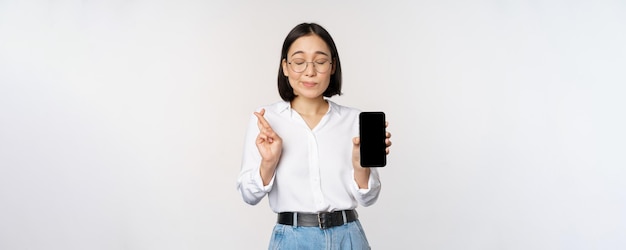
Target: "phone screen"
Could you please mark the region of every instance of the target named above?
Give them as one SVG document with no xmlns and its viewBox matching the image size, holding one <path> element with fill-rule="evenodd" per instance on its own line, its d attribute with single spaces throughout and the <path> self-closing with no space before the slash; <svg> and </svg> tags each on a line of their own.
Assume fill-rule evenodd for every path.
<svg viewBox="0 0 626 250">
<path fill-rule="evenodd" d="M 360 162 L 362 167 L 384 167 L 386 164 L 386 151 L 385 153 L 386 146 L 385 141 L 386 137 L 385 118 L 385 114 L 382 112 L 361 112 L 359 116 L 360 140 Z"/>
</svg>

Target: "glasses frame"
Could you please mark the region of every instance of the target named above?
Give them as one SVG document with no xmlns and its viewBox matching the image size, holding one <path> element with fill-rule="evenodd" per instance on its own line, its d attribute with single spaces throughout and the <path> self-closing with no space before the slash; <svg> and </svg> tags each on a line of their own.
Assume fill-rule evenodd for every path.
<svg viewBox="0 0 626 250">
<path fill-rule="evenodd" d="M 290 60 L 292 61 L 287 61 L 288 66 L 289 64 L 289 69 L 296 73 L 301 73 L 305 72 L 308 68 L 309 63 L 313 63 L 313 67 L 316 72 L 321 74 L 329 72 L 332 68 L 333 64 L 332 60 L 330 60 L 328 61 L 329 65 L 330 65 L 328 70 L 321 72 L 317 69 L 316 63 L 315 61 L 307 62 L 305 61 L 306 65 L 302 71 L 297 71 L 293 69 L 292 63 L 294 59 Z"/>
</svg>

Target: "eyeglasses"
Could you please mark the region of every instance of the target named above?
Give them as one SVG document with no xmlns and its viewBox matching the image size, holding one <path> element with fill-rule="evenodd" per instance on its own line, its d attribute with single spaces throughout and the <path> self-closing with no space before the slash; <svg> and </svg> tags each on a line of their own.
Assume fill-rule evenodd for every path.
<svg viewBox="0 0 626 250">
<path fill-rule="evenodd" d="M 332 64 L 333 63 L 326 59 L 322 59 L 311 62 L 307 62 L 303 59 L 297 58 L 288 63 L 292 71 L 297 72 L 295 73 L 300 73 L 304 72 L 307 68 L 309 63 L 312 63 L 315 70 L 319 73 L 325 73 L 330 70 Z"/>
</svg>

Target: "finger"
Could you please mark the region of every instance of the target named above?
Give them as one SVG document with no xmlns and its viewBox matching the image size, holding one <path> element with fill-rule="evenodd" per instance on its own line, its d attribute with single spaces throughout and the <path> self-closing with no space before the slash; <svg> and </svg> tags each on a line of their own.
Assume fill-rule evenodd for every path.
<svg viewBox="0 0 626 250">
<path fill-rule="evenodd" d="M 257 137 L 256 142 L 257 144 L 261 144 L 265 142 L 267 139 L 267 137 L 265 135 L 261 134 L 260 133 Z"/>
<path fill-rule="evenodd" d="M 282 140 L 278 134 L 269 127 L 262 127 L 264 128 L 260 128 L 259 136 L 262 136 L 265 140 L 267 142 L 272 143 L 276 141 L 281 142 Z"/>
<path fill-rule="evenodd" d="M 270 143 L 271 143 L 271 142 L 270 138 L 265 136 L 261 136 L 257 141 L 257 144 L 264 145 Z"/>
<path fill-rule="evenodd" d="M 263 127 L 260 132 L 261 133 L 265 134 L 266 137 L 271 138 L 275 138 L 279 136 L 273 131 L 271 127 Z"/>
<path fill-rule="evenodd" d="M 388 126 L 388 122 L 386 120 L 385 122 L 385 128 L 389 127 Z"/>
<path fill-rule="evenodd" d="M 265 112 L 265 109 L 262 109 L 258 112 L 254 112 L 255 116 L 259 117 L 259 115 L 262 116 L 264 116 Z"/>
<path fill-rule="evenodd" d="M 387 155 L 388 155 L 390 151 L 389 148 L 385 148 L 387 149 L 385 150 Z"/>
<path fill-rule="evenodd" d="M 263 116 L 257 115 L 257 125 L 260 131 L 272 131 L 271 127 L 269 125 L 265 119 L 264 120 Z"/>
<path fill-rule="evenodd" d="M 385 142 L 387 147 L 391 146 L 392 144 L 392 142 L 388 139 L 386 139 Z"/>
<path fill-rule="evenodd" d="M 257 117 L 259 122 L 265 127 L 269 127 L 271 128 L 270 124 L 267 121 L 264 117 L 265 110 L 263 108 L 260 112 L 256 112 L 254 113 Z"/>
<path fill-rule="evenodd" d="M 279 136 L 270 128 L 263 127 L 259 132 L 259 136 L 262 136 L 264 139 L 269 140 L 270 138 L 274 138 Z"/>
<path fill-rule="evenodd" d="M 257 118 L 257 125 L 259 126 L 259 130 L 260 129 L 269 125 L 265 119 L 264 117 L 265 111 L 265 109 L 262 109 L 258 112 L 254 112 L 254 114 Z"/>
<path fill-rule="evenodd" d="M 274 132 L 273 131 L 271 127 L 267 121 L 263 116 L 256 114 L 254 115 L 257 115 L 258 120 L 257 124 L 260 130 L 264 130 L 269 132 L 270 133 Z"/>
<path fill-rule="evenodd" d="M 391 133 L 387 132 L 386 133 L 386 137 L 387 139 L 391 137 Z"/>
<path fill-rule="evenodd" d="M 260 119 L 257 118 L 257 124 L 259 131 L 263 131 L 264 129 L 264 128 L 261 122 L 260 123 Z"/>
<path fill-rule="evenodd" d="M 257 125 L 260 131 L 262 131 L 264 128 L 262 123 L 261 122 L 261 118 L 258 118 L 263 116 L 259 116 L 260 114 L 256 112 L 254 114 L 257 118 Z"/>
<path fill-rule="evenodd" d="M 360 144 L 360 137 L 354 137 L 353 139 L 353 143 L 356 147 L 357 146 Z"/>
</svg>

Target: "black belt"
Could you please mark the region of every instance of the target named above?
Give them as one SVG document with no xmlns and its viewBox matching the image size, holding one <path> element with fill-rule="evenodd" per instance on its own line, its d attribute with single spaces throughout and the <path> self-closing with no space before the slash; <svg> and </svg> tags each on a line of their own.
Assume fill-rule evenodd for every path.
<svg viewBox="0 0 626 250">
<path fill-rule="evenodd" d="M 294 215 L 294 212 L 282 212 L 278 214 L 277 224 L 289 225 L 294 226 L 294 218 L 297 217 L 297 226 L 312 227 L 319 227 L 322 229 L 343 225 L 344 221 L 347 222 L 352 222 L 357 220 L 358 216 L 355 210 L 345 210 L 341 211 L 329 212 L 317 213 L 319 214 L 311 213 L 295 213 L 295 216 Z M 345 215 L 345 221 L 344 218 L 344 213 Z"/>
</svg>

